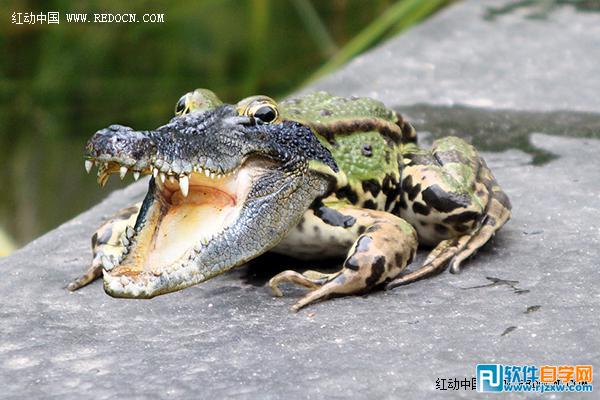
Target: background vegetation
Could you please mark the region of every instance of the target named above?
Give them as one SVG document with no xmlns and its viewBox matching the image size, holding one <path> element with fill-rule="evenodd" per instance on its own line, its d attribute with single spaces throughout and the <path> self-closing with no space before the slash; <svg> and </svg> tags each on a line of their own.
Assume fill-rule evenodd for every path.
<svg viewBox="0 0 600 400">
<path fill-rule="evenodd" d="M 2 189 L 0 193 L 0 239 L 7 232 L 2 242 L 22 244 L 86 209 L 109 192 L 98 188 L 93 177 L 88 177 L 83 170 L 82 148 L 93 132 L 112 123 L 119 123 L 140 129 L 157 127 L 171 119 L 174 103 L 184 93 L 197 87 L 211 87 L 223 100 L 234 101 L 251 94 L 261 93 L 282 97 L 309 79 L 329 72 L 364 50 L 418 22 L 449 2 L 445 0 L 318 0 L 211 0 L 180 2 L 95 0 L 80 1 L 11 1 L 0 9 L 0 149 Z M 68 13 L 165 13 L 165 23 L 104 24 L 96 23 L 67 23 L 64 16 Z M 61 24 L 16 25 L 11 23 L 12 12 L 60 11 Z M 112 177 L 108 189 L 124 185 Z"/>
</svg>

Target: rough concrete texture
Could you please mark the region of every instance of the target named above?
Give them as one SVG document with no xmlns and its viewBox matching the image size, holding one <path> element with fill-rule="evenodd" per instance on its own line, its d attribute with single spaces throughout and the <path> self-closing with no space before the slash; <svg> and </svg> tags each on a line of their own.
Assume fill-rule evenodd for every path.
<svg viewBox="0 0 600 400">
<path fill-rule="evenodd" d="M 303 291 L 287 287 L 285 299 L 276 299 L 262 286 L 268 277 L 292 261 L 269 258 L 184 291 L 144 301 L 114 299 L 104 294 L 99 281 L 73 294 L 63 287 L 86 268 L 90 258 L 89 239 L 95 228 L 114 211 L 142 197 L 145 181 L 109 196 L 106 201 L 0 261 L 0 332 L 0 398 L 375 398 L 471 398 L 478 395 L 466 390 L 444 392 L 435 389 L 437 378 L 472 378 L 476 363 L 535 364 L 591 364 L 600 369 L 599 309 L 600 265 L 600 141 L 584 130 L 600 123 L 600 115 L 571 113 L 570 137 L 552 135 L 553 113 L 548 112 L 548 127 L 527 128 L 527 115 L 521 115 L 523 127 L 513 142 L 523 150 L 505 144 L 501 152 L 484 151 L 485 158 L 514 204 L 513 220 L 457 276 L 446 273 L 392 291 L 326 301 L 293 315 L 287 309 Z M 559 7 L 544 20 L 528 20 L 519 11 L 488 21 L 481 18 L 488 6 L 507 3 L 472 1 L 458 4 L 419 27 L 364 56 L 316 86 L 338 93 L 375 96 L 416 116 L 425 142 L 437 134 L 466 129 L 464 121 L 452 121 L 462 113 L 435 108 L 446 103 L 546 111 L 555 109 L 599 111 L 600 79 L 587 58 L 600 60 L 598 14 L 580 13 L 569 7 Z M 489 110 L 469 109 L 478 125 L 472 141 L 486 143 L 481 137 L 504 139 L 511 127 L 510 114 L 496 115 Z M 545 399 L 571 398 L 568 394 L 544 394 Z M 553 155 L 532 163 L 538 152 Z M 432 107 L 411 108 L 414 103 L 429 103 Z M 576 398 L 594 398 L 591 393 Z M 495 122 L 486 127 L 488 117 Z M 543 125 L 543 114 L 536 114 Z"/>
</svg>

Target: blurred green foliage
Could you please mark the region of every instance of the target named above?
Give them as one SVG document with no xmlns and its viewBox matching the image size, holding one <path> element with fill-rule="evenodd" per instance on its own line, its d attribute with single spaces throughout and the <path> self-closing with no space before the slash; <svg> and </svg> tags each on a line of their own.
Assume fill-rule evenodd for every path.
<svg viewBox="0 0 600 400">
<path fill-rule="evenodd" d="M 0 174 L 4 189 L 0 193 L 0 225 L 22 244 L 89 207 L 109 192 L 98 188 L 93 177 L 84 174 L 82 151 L 85 142 L 95 131 L 114 122 L 143 129 L 159 126 L 171 118 L 174 104 L 182 94 L 197 87 L 211 87 L 224 101 L 235 101 L 250 94 L 263 93 L 279 98 L 308 79 L 322 65 L 327 72 L 390 35 L 419 21 L 449 1 L 445 0 L 330 0 L 208 0 L 180 2 L 96 0 L 78 1 L 56 0 L 15 1 L 2 6 L 0 12 L 0 154 L 3 165 Z M 67 23 L 65 13 L 113 13 L 160 13 L 164 14 L 165 23 Z M 13 25 L 10 17 L 16 12 L 43 12 L 60 11 L 60 24 Z M 124 185 L 112 177 L 108 189 Z"/>
</svg>

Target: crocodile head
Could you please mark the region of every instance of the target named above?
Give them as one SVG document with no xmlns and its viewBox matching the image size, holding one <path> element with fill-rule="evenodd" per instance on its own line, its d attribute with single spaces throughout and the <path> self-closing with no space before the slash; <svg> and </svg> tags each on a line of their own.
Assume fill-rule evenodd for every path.
<svg viewBox="0 0 600 400">
<path fill-rule="evenodd" d="M 195 112 L 182 112 L 165 125 L 151 131 L 137 131 L 125 126 L 113 125 L 96 133 L 88 142 L 86 166 L 88 170 L 95 164 L 99 166 L 98 180 L 102 185 L 111 173 L 125 174 L 131 170 L 136 178 L 141 174 L 152 174 L 148 191 L 133 229 L 128 229 L 122 240 L 127 249 L 124 255 L 115 265 L 104 267 L 104 285 L 106 292 L 115 297 L 148 298 L 187 287 L 209 279 L 260 255 L 275 246 L 296 225 L 313 200 L 326 191 L 330 183 L 329 174 L 338 170 L 331 155 L 308 127 L 297 122 L 280 120 L 274 103 L 265 105 L 261 98 L 235 106 L 216 102 Z"/>
</svg>

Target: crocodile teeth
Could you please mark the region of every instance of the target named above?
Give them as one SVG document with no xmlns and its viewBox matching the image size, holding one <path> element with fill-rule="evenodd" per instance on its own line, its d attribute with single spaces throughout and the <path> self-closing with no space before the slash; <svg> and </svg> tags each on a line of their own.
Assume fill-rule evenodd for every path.
<svg viewBox="0 0 600 400">
<path fill-rule="evenodd" d="M 186 176 L 184 175 L 179 178 L 180 189 L 183 195 L 183 196 L 187 197 L 189 190 L 189 178 Z"/>
<path fill-rule="evenodd" d="M 140 176 L 140 172 L 138 171 L 134 171 L 133 174 L 134 180 L 136 181 L 138 180 Z"/>
<path fill-rule="evenodd" d="M 162 183 L 165 183 L 166 177 L 167 176 L 163 173 L 160 173 L 160 179 Z"/>
<path fill-rule="evenodd" d="M 175 176 L 173 175 L 169 175 L 169 180 L 171 183 L 175 183 L 176 181 Z"/>
<path fill-rule="evenodd" d="M 87 172 L 89 174 L 94 164 L 94 162 L 90 160 L 85 160 L 84 164 Z"/>
<path fill-rule="evenodd" d="M 101 262 L 104 269 L 108 271 L 112 270 L 114 267 L 115 266 L 112 260 L 108 257 L 103 255 L 101 258 Z"/>
<path fill-rule="evenodd" d="M 156 178 L 159 172 L 160 171 L 156 168 L 153 168 L 153 177 Z"/>
<path fill-rule="evenodd" d="M 124 166 L 122 166 L 119 171 L 119 175 L 121 179 L 121 180 L 125 178 L 127 171 L 128 173 L 128 168 Z"/>
<path fill-rule="evenodd" d="M 135 231 L 132 227 L 128 226 L 127 225 L 126 232 L 126 236 L 129 240 L 130 239 L 135 235 Z"/>
<path fill-rule="evenodd" d="M 205 168 L 204 172 L 206 176 L 206 177 L 210 177 L 210 171 L 206 169 Z"/>
</svg>

